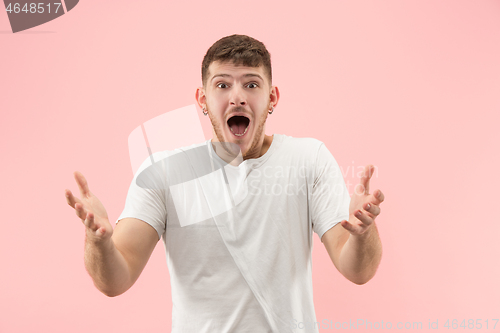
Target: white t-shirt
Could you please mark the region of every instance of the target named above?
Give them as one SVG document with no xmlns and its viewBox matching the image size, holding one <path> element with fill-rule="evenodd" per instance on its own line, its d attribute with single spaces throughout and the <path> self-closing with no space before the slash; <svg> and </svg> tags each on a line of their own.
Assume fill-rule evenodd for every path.
<svg viewBox="0 0 500 333">
<path fill-rule="evenodd" d="M 172 332 L 318 332 L 318 328 L 296 324 L 316 322 L 313 300 L 311 255 L 313 242 L 313 230 L 321 238 L 324 233 L 343 219 L 348 219 L 350 197 L 337 162 L 322 142 L 311 138 L 297 138 L 275 134 L 267 152 L 259 158 L 245 160 L 239 166 L 228 165 L 215 152 L 210 141 L 167 152 L 156 153 L 141 166 L 131 184 L 124 209 L 118 220 L 128 217 L 137 218 L 151 225 L 163 239 L 171 280 L 172 302 Z"/>
</svg>

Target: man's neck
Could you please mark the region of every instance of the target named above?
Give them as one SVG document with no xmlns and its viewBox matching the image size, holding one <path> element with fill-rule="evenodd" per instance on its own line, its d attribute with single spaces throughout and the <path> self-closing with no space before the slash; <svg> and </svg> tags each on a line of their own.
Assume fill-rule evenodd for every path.
<svg viewBox="0 0 500 333">
<path fill-rule="evenodd" d="M 252 156 L 242 156 L 241 150 L 236 153 L 231 153 L 230 147 L 223 147 L 219 141 L 213 139 L 211 140 L 212 146 L 217 155 L 226 162 L 232 165 L 238 165 L 244 160 L 251 159 L 255 159 L 260 157 L 264 155 L 269 149 L 273 141 L 274 135 L 269 136 L 265 134 L 261 147 L 259 154 L 252 154 Z"/>
<path fill-rule="evenodd" d="M 274 137 L 274 135 L 268 136 L 269 135 L 265 135 L 261 150 L 261 151 L 258 157 L 257 158 L 262 156 L 267 152 L 271 145 Z"/>
</svg>

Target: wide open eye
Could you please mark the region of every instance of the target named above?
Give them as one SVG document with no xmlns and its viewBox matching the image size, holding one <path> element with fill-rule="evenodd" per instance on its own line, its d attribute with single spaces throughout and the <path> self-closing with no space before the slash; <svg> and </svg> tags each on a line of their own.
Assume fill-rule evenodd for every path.
<svg viewBox="0 0 500 333">
<path fill-rule="evenodd" d="M 248 87 L 254 89 L 258 87 L 258 84 L 254 82 L 250 82 L 252 83 L 248 83 L 247 86 Z"/>
<path fill-rule="evenodd" d="M 219 82 L 216 86 L 216 87 L 224 89 L 227 88 L 227 84 L 222 82 L 220 84 Z"/>
</svg>

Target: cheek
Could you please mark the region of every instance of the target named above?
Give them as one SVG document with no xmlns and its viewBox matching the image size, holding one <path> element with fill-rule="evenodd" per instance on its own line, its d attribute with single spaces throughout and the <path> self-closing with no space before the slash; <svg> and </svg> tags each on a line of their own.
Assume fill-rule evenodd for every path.
<svg viewBox="0 0 500 333">
<path fill-rule="evenodd" d="M 225 103 L 225 100 L 223 96 L 216 95 L 209 99 L 207 99 L 207 103 L 212 109 L 216 110 L 220 110 Z"/>
<path fill-rule="evenodd" d="M 253 104 L 259 109 L 257 110 L 262 110 L 267 108 L 270 101 L 269 96 L 265 95 L 260 95 L 256 96 L 252 96 L 251 101 L 252 99 Z"/>
<path fill-rule="evenodd" d="M 207 104 L 209 111 L 210 109 L 212 123 L 214 120 L 217 124 L 222 125 L 223 121 L 224 108 L 222 104 L 219 100 L 212 98 L 211 100 L 207 100 Z"/>
</svg>

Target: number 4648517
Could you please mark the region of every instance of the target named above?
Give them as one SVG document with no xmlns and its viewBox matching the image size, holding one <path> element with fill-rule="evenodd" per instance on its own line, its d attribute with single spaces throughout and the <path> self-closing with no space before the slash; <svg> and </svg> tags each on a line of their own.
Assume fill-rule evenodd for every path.
<svg viewBox="0 0 500 333">
<path fill-rule="evenodd" d="M 34 13 L 44 13 L 44 12 L 46 8 L 48 13 L 51 13 L 51 3 L 46 4 L 44 3 L 25 3 L 23 7 L 18 3 L 13 4 L 9 3 L 10 4 L 6 7 L 6 11 L 9 13 L 20 13 L 20 12 L 36 14 Z M 53 3 L 55 9 L 54 13 L 57 13 L 61 5 L 61 3 Z"/>
</svg>

